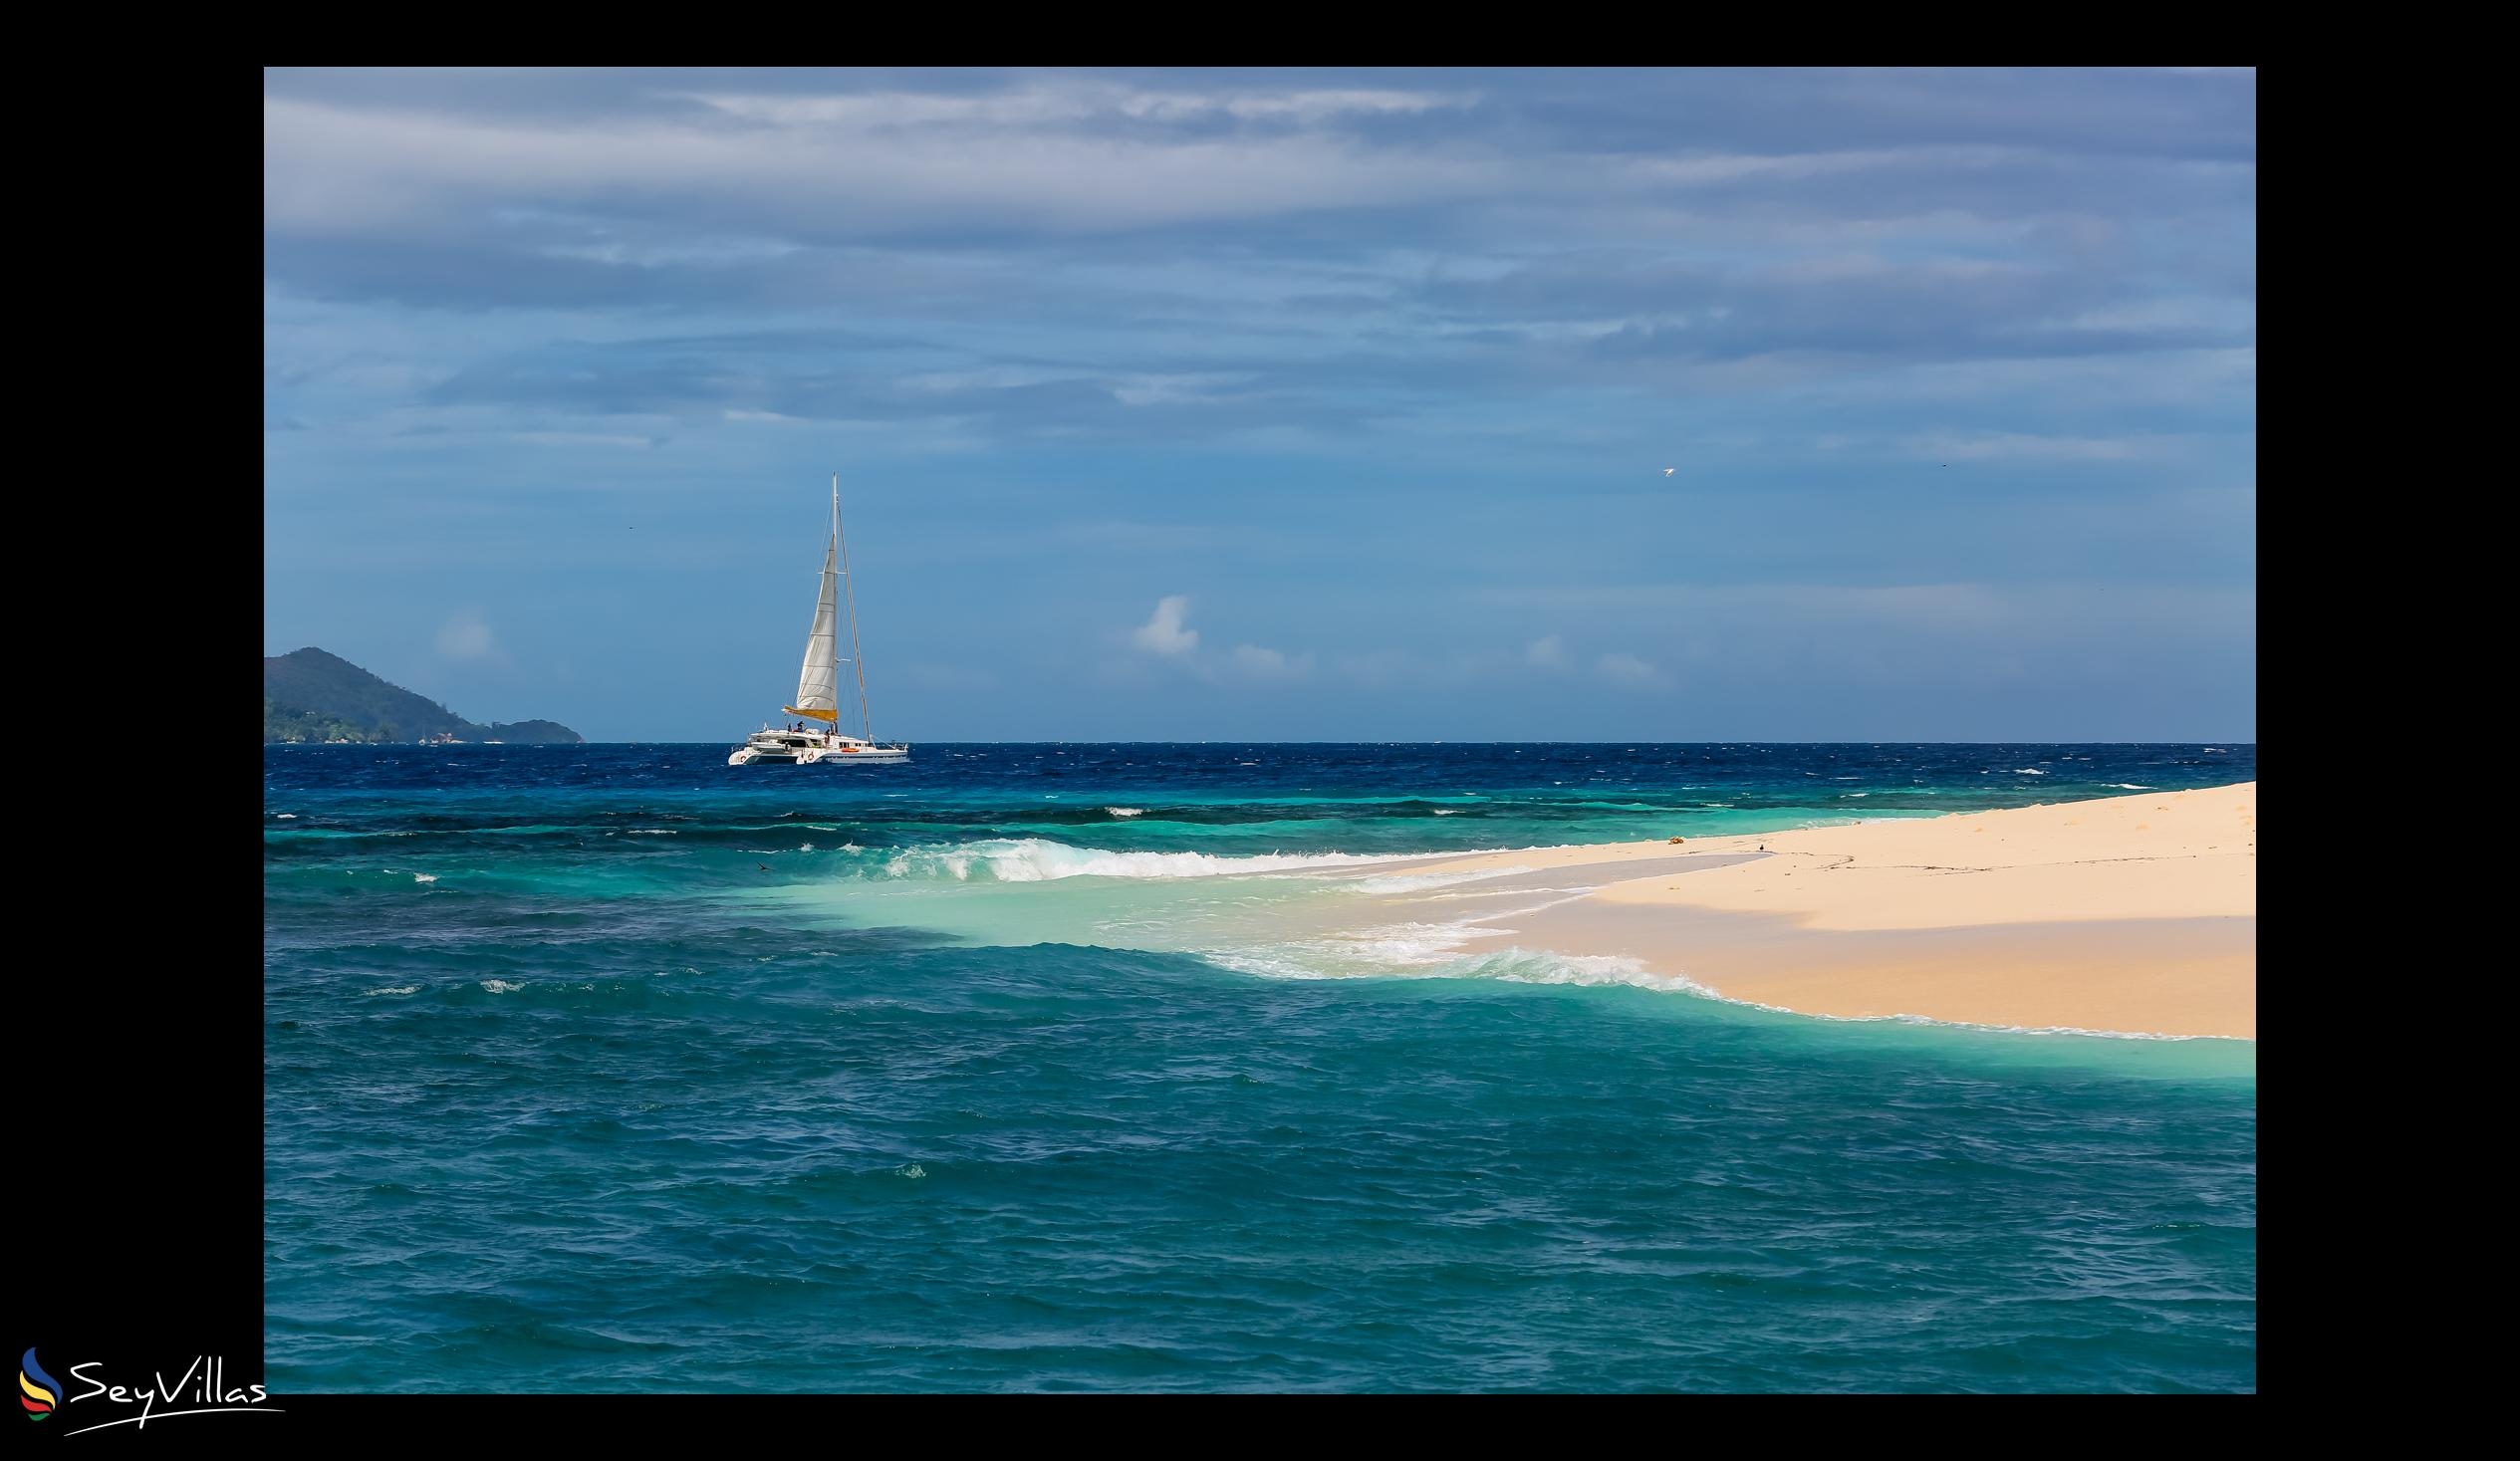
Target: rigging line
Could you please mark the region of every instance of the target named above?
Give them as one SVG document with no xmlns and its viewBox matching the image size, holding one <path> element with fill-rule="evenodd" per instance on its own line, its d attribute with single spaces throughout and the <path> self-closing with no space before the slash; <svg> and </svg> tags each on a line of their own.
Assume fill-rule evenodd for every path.
<svg viewBox="0 0 2520 1461">
<path fill-rule="evenodd" d="M 848 552 L 841 518 L 836 471 L 833 476 L 833 505 L 835 534 L 842 554 L 843 577 L 849 580 L 847 591 L 852 646 L 852 662 L 860 692 L 863 728 L 870 746 L 874 743 L 870 710 L 868 706 L 858 624 L 854 603 L 854 578 L 850 577 L 848 569 Z"/>
</svg>

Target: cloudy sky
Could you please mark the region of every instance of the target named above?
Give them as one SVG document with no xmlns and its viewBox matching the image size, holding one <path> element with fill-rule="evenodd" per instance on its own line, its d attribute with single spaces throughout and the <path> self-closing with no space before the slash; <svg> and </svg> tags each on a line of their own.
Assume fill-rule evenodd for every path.
<svg viewBox="0 0 2520 1461">
<path fill-rule="evenodd" d="M 597 739 L 730 740 L 793 692 L 820 562 L 828 473 L 841 470 L 879 733 L 928 739 L 2254 739 L 2255 75 L 2242 69 L 2104 72 L 266 73 L 266 652 L 318 643 L 478 719 L 551 716 Z"/>
</svg>

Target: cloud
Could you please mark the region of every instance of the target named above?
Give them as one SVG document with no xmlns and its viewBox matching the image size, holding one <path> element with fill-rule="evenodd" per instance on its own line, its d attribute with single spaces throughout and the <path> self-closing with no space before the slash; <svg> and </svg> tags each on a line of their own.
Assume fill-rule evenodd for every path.
<svg viewBox="0 0 2520 1461">
<path fill-rule="evenodd" d="M 1199 638 L 1198 630 L 1186 628 L 1183 623 L 1189 605 L 1188 596 L 1176 596 L 1161 598 L 1147 622 L 1132 631 L 1132 639 L 1139 647 L 1157 654 L 1169 656 L 1184 656 L 1196 648 Z"/>
<path fill-rule="evenodd" d="M 461 662 L 504 659 L 504 655 L 497 645 L 491 627 L 476 613 L 464 610 L 449 618 L 440 628 L 434 641 L 441 657 Z"/>
<path fill-rule="evenodd" d="M 2255 550 L 2255 75 L 2129 71 L 273 70 L 264 71 L 265 616 L 281 646 L 410 636 L 393 604 L 466 605 L 536 671 L 565 642 L 623 727 L 709 735 L 707 675 L 754 687 L 793 670 L 769 580 L 832 465 L 869 482 L 860 558 L 888 715 L 1018 738 L 1049 729 L 1177 734 L 1858 728 L 2155 730 L 2210 723 L 2249 693 Z M 2033 667 L 2040 720 L 1967 698 L 2009 656 Z M 921 661 L 997 674 L 998 695 L 910 674 Z M 418 653 L 450 674 L 475 671 L 420 620 Z M 661 696 L 646 664 L 665 640 L 688 670 Z M 1073 688 L 1103 667 L 1126 692 Z M 1866 718 L 1889 695 L 1914 716 Z"/>
<path fill-rule="evenodd" d="M 737 235 L 878 237 L 948 228 L 1030 227 L 1082 232 L 1225 220 L 1492 191 L 1503 176 L 1494 158 L 1355 143 L 1354 123 L 1446 110 L 1445 98 L 1322 93 L 1170 95 L 1094 81 L 1040 80 L 983 95 L 895 91 L 813 96 L 724 94 L 653 98 L 606 119 L 500 116 L 450 105 L 355 105 L 268 93 L 264 104 L 266 218 L 276 228 L 334 233 L 442 228 L 450 215 L 536 209 L 653 217 L 666 197 L 699 199 Z M 630 256 L 581 245 L 573 252 L 600 265 Z"/>
<path fill-rule="evenodd" d="M 1654 665 L 1635 655 L 1624 652 L 1606 652 L 1596 662 L 1596 671 L 1605 679 L 1617 684 L 1642 688 L 1660 687 L 1669 684 L 1668 677 Z"/>
<path fill-rule="evenodd" d="M 1161 598 L 1147 621 L 1130 631 L 1130 639 L 1137 648 L 1183 666 L 1190 675 L 1215 686 L 1238 680 L 1259 683 L 1285 682 L 1310 677 L 1315 670 L 1315 656 L 1309 651 L 1293 652 L 1254 643 L 1240 643 L 1229 651 L 1199 652 L 1200 632 L 1186 625 L 1190 597 L 1177 595 Z M 1128 666 L 1114 665 L 1109 669 L 1127 676 Z"/>
<path fill-rule="evenodd" d="M 1493 436 L 1559 454 L 1635 416 L 1639 398 L 1700 402 L 1715 393 L 1780 400 L 1824 376 L 1886 389 L 1940 365 L 2006 368 L 2084 360 L 2111 379 L 2163 379 L 2181 360 L 2254 342 L 2254 77 L 2063 72 L 1356 74 L 994 72 L 338 73 L 281 69 L 265 74 L 266 317 L 372 309 L 331 353 L 300 350 L 297 327 L 267 329 L 266 360 L 290 366 L 268 410 L 323 422 L 320 440 L 361 430 L 360 406 L 489 418 L 547 446 L 652 450 L 727 426 L 814 422 L 944 453 L 981 446 L 1208 443 L 1296 452 L 1409 433 L 1460 441 Z M 2058 422 L 2050 456 L 2008 438 L 2052 430 L 2030 415 L 1959 416 L 2010 459 L 2069 460 L 2132 436 L 2125 422 Z M 1875 440 L 1918 430 L 1830 410 L 1822 418 Z M 2244 414 L 2251 382 L 2232 380 L 2202 398 Z M 408 384 L 353 375 L 391 365 L 419 370 Z"/>
</svg>

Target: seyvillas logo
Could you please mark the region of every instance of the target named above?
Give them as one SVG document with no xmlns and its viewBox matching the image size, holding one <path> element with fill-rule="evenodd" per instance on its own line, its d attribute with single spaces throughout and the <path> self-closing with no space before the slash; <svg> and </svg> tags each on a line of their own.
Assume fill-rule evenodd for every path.
<svg viewBox="0 0 2520 1461">
<path fill-rule="evenodd" d="M 22 1357 L 20 1378 L 22 1404 L 31 1421 L 42 1421 L 52 1414 L 59 1402 L 60 1386 L 38 1363 L 34 1347 L 30 1347 Z"/>
<path fill-rule="evenodd" d="M 126 1424 L 145 1429 L 147 1422 L 189 1415 L 284 1412 L 265 1404 L 267 1393 L 263 1384 L 237 1386 L 227 1383 L 225 1360 L 219 1356 L 197 1356 L 171 1381 L 163 1370 L 155 1371 L 148 1385 L 119 1384 L 100 1376 L 104 1361 L 89 1361 L 67 1366 L 77 1388 L 69 1393 L 38 1363 L 34 1348 L 29 1348 L 21 1360 L 21 1401 L 31 1420 L 42 1421 L 64 1406 L 102 1400 L 108 1405 L 72 1413 L 66 1436 Z M 115 1407 L 137 1406 L 136 1414 L 116 1414 Z"/>
</svg>

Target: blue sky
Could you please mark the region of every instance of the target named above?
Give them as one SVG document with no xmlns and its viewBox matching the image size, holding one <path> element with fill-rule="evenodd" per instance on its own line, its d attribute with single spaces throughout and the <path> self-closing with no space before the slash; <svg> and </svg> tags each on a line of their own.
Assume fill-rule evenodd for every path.
<svg viewBox="0 0 2520 1461">
<path fill-rule="evenodd" d="M 794 687 L 819 567 L 828 472 L 842 471 L 878 732 L 920 739 L 2255 739 L 2255 73 L 2244 69 L 2095 72 L 267 72 L 265 87 L 265 650 L 319 644 L 479 719 L 551 716 L 597 739 L 730 739 L 776 713 Z"/>
</svg>

